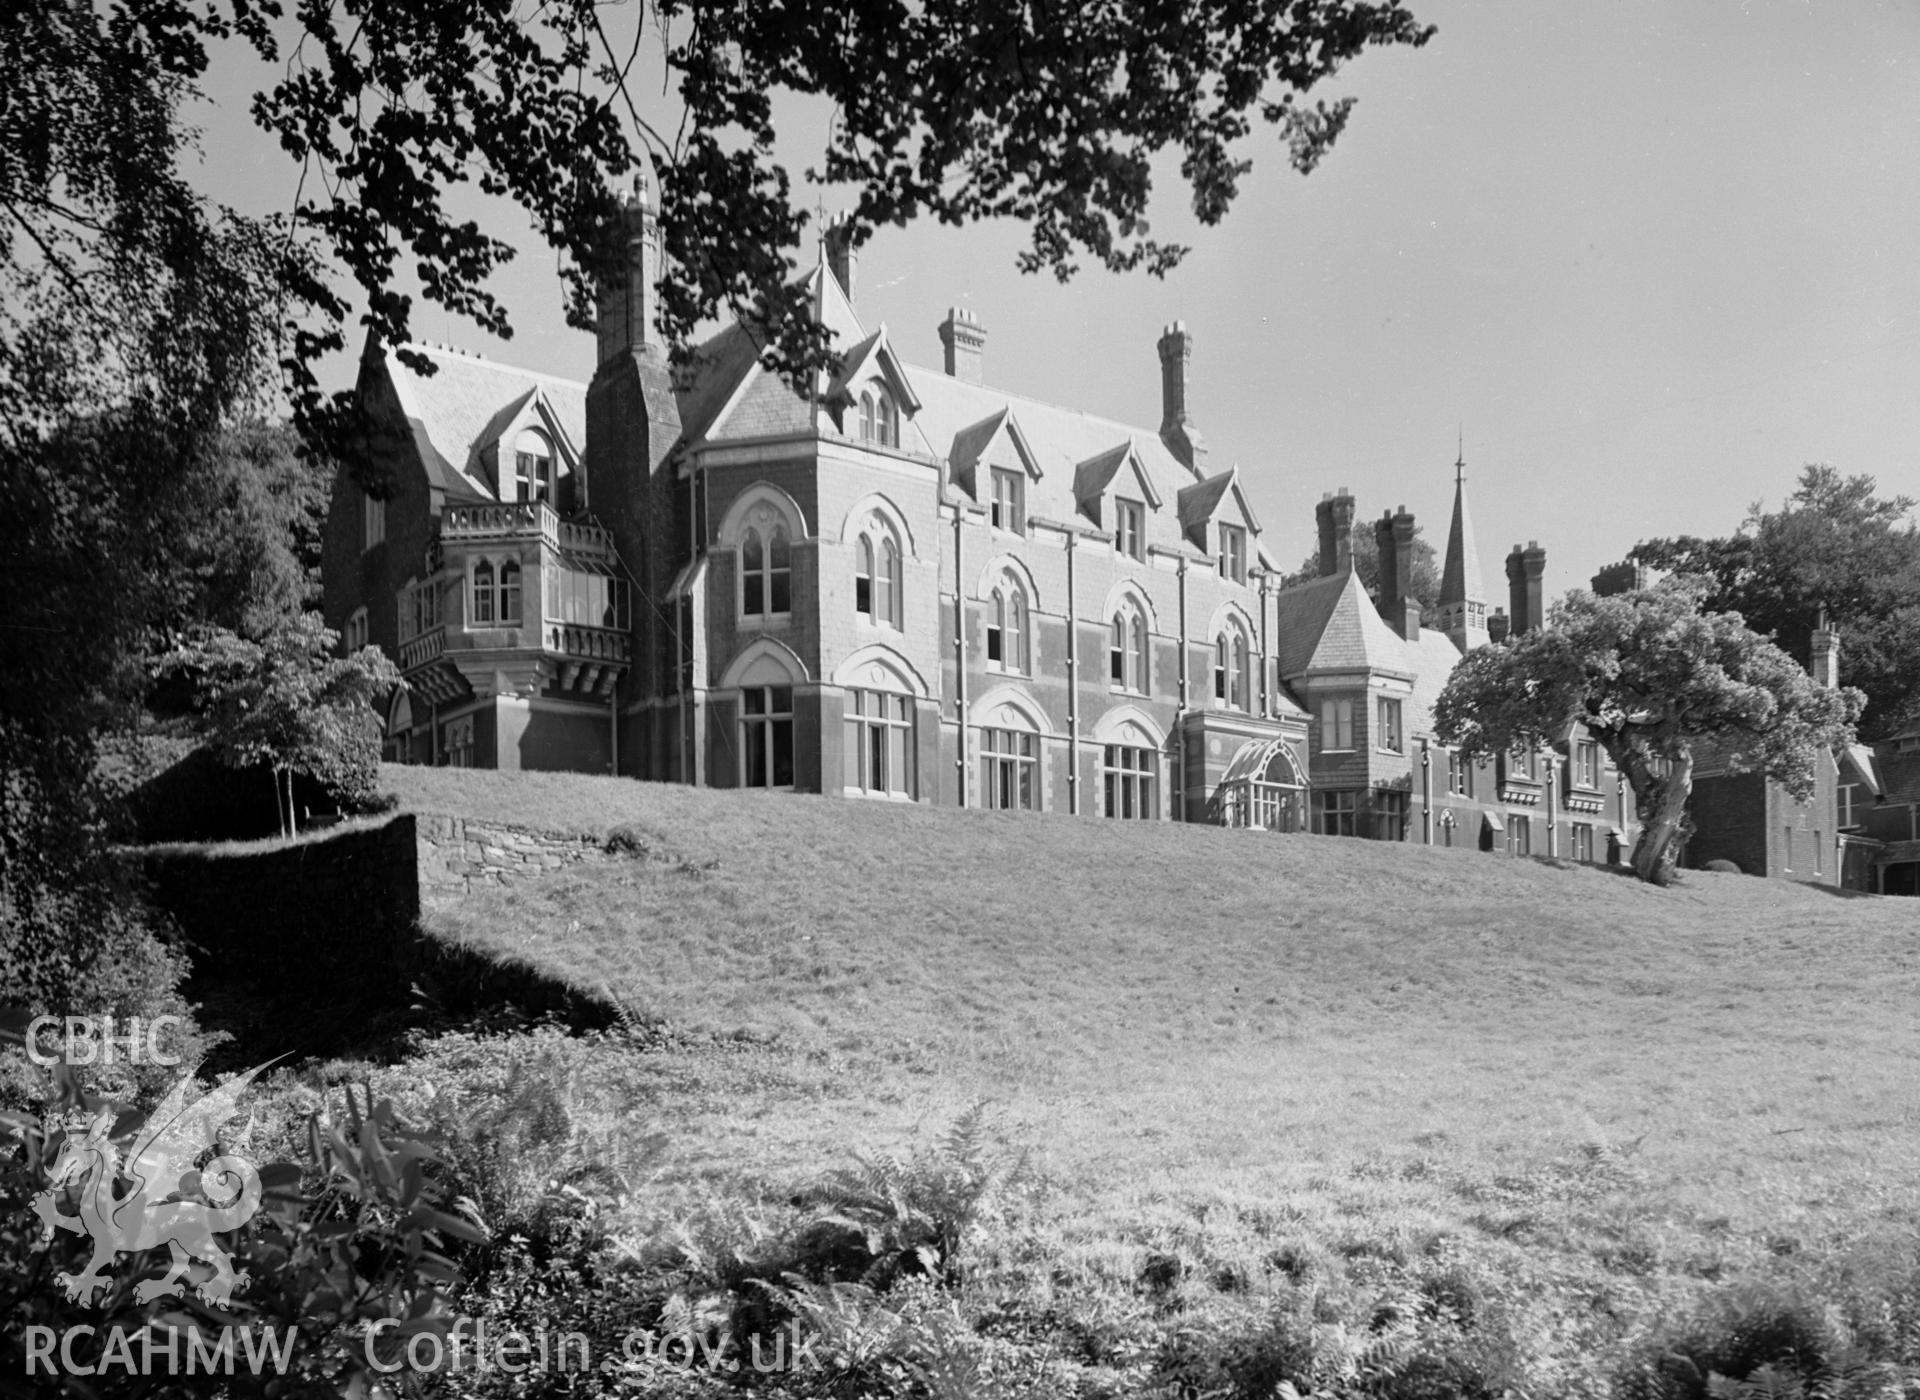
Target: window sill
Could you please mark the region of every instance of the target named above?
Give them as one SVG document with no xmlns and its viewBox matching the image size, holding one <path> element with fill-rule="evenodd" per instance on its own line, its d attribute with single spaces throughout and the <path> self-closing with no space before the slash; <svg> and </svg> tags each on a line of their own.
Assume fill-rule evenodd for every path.
<svg viewBox="0 0 1920 1400">
<path fill-rule="evenodd" d="M 791 612 L 782 612 L 767 614 L 738 614 L 736 626 L 742 629 L 762 629 L 791 626 L 793 616 Z"/>
<path fill-rule="evenodd" d="M 843 787 L 841 796 L 862 800 L 911 804 L 918 800 L 911 795 L 897 792 L 882 792 L 854 787 Z"/>
</svg>

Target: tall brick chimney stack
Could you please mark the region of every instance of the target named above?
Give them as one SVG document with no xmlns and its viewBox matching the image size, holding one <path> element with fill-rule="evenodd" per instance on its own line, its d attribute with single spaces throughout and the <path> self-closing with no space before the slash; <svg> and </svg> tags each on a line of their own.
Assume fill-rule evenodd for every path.
<svg viewBox="0 0 1920 1400">
<path fill-rule="evenodd" d="M 1334 538 L 1334 566 L 1331 572 L 1338 574 L 1348 573 L 1353 569 L 1352 541 L 1355 501 L 1348 488 L 1342 487 L 1331 500 Z"/>
<path fill-rule="evenodd" d="M 1379 586 L 1377 608 L 1384 621 L 1398 630 L 1398 609 L 1403 587 L 1401 580 L 1399 557 L 1396 550 L 1393 532 L 1393 511 L 1388 511 L 1372 526 L 1379 567 Z"/>
<path fill-rule="evenodd" d="M 1201 476 L 1206 453 L 1204 441 L 1193 423 L 1189 410 L 1189 376 L 1194 340 L 1182 321 L 1176 321 L 1165 328 L 1157 344 L 1162 367 L 1163 413 L 1160 436 L 1172 454 L 1197 475 Z"/>
<path fill-rule="evenodd" d="M 1334 540 L 1333 492 L 1326 492 L 1316 507 L 1317 543 L 1317 568 L 1319 577 L 1330 577 L 1336 572 L 1335 560 L 1336 552 Z"/>
<path fill-rule="evenodd" d="M 967 383 L 978 385 L 983 382 L 983 360 L 986 331 L 974 314 L 959 307 L 952 307 L 938 329 L 944 352 L 944 365 L 946 374 Z"/>
<path fill-rule="evenodd" d="M 1546 553 L 1535 540 L 1524 547 L 1515 544 L 1506 559 L 1506 571 L 1509 583 L 1509 635 L 1517 636 L 1541 627 L 1544 623 L 1543 581 Z"/>
<path fill-rule="evenodd" d="M 1398 592 L 1399 617 L 1390 616 L 1386 619 L 1404 639 L 1411 642 L 1418 641 L 1422 623 L 1422 607 L 1413 594 L 1415 518 L 1402 504 L 1390 519 Z"/>
<path fill-rule="evenodd" d="M 1823 607 L 1812 640 L 1812 679 L 1817 686 L 1828 689 L 1838 689 L 1840 684 L 1840 640 L 1838 632 L 1830 626 L 1828 615 Z"/>
<path fill-rule="evenodd" d="M 823 240 L 828 264 L 850 306 L 855 302 L 855 278 L 857 267 L 857 251 L 854 247 L 850 217 L 843 211 L 830 218 L 823 232 Z"/>
<path fill-rule="evenodd" d="M 1375 543 L 1379 561 L 1379 596 L 1377 607 L 1383 619 L 1398 635 L 1410 641 L 1417 641 L 1420 633 L 1421 611 L 1419 604 L 1409 596 L 1413 569 L 1414 517 L 1403 507 L 1385 513 L 1373 526 Z"/>
<path fill-rule="evenodd" d="M 605 365 L 630 352 L 661 347 L 654 321 L 659 277 L 663 255 L 663 243 L 658 217 L 659 205 L 645 165 L 635 175 L 632 191 L 621 199 L 621 217 L 625 230 L 627 254 L 624 266 L 601 279 L 596 289 L 597 364 Z"/>
</svg>

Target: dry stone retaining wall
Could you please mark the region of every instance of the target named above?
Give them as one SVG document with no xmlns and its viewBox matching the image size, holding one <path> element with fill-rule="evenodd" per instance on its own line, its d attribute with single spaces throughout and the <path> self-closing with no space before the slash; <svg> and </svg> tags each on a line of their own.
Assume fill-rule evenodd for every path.
<svg viewBox="0 0 1920 1400">
<path fill-rule="evenodd" d="M 477 888 L 538 877 L 573 864 L 605 858 L 600 844 L 592 838 L 561 836 L 464 818 L 421 814 L 416 819 L 418 885 L 422 904 L 429 907 L 458 899 Z"/>
</svg>

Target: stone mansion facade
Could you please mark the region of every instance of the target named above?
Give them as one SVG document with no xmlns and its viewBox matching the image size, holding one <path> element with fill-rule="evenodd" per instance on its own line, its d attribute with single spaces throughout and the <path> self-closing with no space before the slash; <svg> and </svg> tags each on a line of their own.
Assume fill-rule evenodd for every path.
<svg viewBox="0 0 1920 1400">
<path fill-rule="evenodd" d="M 1632 803 L 1599 747 L 1576 732 L 1552 750 L 1466 765 L 1434 741 L 1431 706 L 1463 651 L 1542 620 L 1543 552 L 1517 547 L 1507 560 L 1510 612 L 1488 612 L 1462 472 L 1456 480 L 1440 605 L 1427 621 L 1401 585 L 1412 577 L 1414 517 L 1402 508 L 1362 524 L 1344 490 L 1318 503 L 1320 576 L 1285 588 L 1236 468 L 1215 469 L 1189 409 L 1192 336 L 1177 321 L 1160 335 L 1158 426 L 1120 424 L 988 386 L 983 324 L 958 308 L 940 325 L 941 366 L 924 367 L 856 312 L 854 251 L 831 229 L 808 288 L 840 351 L 838 369 L 800 392 L 760 366 L 756 341 L 737 324 L 702 346 L 689 379 L 676 383 L 652 325 L 660 240 L 645 192 L 629 203 L 630 273 L 599 294 L 596 368 L 586 385 L 425 345 L 367 352 L 358 389 L 371 426 L 366 490 L 343 470 L 334 492 L 325 546 L 325 615 L 353 647 L 374 642 L 397 658 L 406 679 L 389 712 L 388 756 L 399 761 L 615 773 L 654 780 L 1106 818 L 1199 821 L 1608 861 L 1632 835 Z M 1351 567 L 1354 529 L 1371 529 L 1383 559 L 1379 600 L 1370 596 Z"/>
</svg>

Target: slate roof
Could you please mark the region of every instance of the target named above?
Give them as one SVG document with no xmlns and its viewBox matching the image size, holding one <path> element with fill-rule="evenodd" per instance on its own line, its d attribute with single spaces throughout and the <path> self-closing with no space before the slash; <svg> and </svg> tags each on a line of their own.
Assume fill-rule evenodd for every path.
<svg viewBox="0 0 1920 1400">
<path fill-rule="evenodd" d="M 415 344 L 405 347 L 427 358 L 436 367 L 431 376 L 414 371 L 393 354 L 386 356 L 386 368 L 431 478 L 453 499 L 488 500 L 496 498 L 478 463 L 479 453 L 496 438 L 523 405 L 538 393 L 547 404 L 557 428 L 568 438 L 567 447 L 576 454 L 585 442 L 585 384 L 428 345 Z"/>
<path fill-rule="evenodd" d="M 1456 478 L 1456 492 L 1450 526 L 1438 604 L 1460 603 L 1469 600 L 1484 602 L 1486 598 L 1484 579 L 1464 487 L 1463 462 Z"/>
<path fill-rule="evenodd" d="M 1277 611 L 1278 659 L 1283 681 L 1292 683 L 1308 672 L 1326 669 L 1367 669 L 1411 678 L 1413 692 L 1408 720 L 1410 733 L 1431 732 L 1433 706 L 1462 654 L 1443 632 L 1424 627 L 1414 643 L 1403 639 L 1383 620 L 1357 576 L 1350 571 L 1298 584 L 1275 595 Z"/>
<path fill-rule="evenodd" d="M 1892 754 L 1882 752 L 1878 757 L 1879 772 L 1884 782 L 1881 804 L 1894 806 L 1920 803 L 1920 753 Z"/>
</svg>

